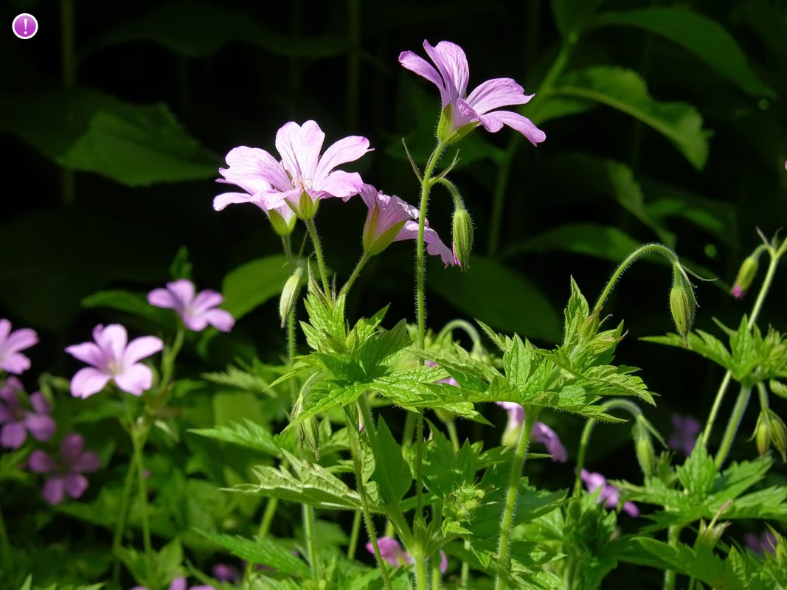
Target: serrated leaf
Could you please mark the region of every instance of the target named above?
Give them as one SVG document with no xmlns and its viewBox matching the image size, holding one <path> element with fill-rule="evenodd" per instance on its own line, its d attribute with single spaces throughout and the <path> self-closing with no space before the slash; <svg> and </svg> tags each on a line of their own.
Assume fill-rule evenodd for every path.
<svg viewBox="0 0 787 590">
<path fill-rule="evenodd" d="M 214 533 L 198 529 L 193 529 L 207 539 L 219 545 L 234 555 L 253 564 L 257 564 L 272 568 L 286 574 L 307 578 L 310 574 L 310 569 L 302 560 L 291 554 L 290 550 L 269 536 L 253 540 L 225 534 Z"/>
<path fill-rule="evenodd" d="M 372 479 L 378 483 L 382 498 L 389 504 L 398 504 L 401 499 L 411 486 L 412 478 L 410 469 L 403 457 L 401 446 L 397 443 L 390 431 L 384 419 L 380 416 L 377 427 L 377 459 Z"/>
<path fill-rule="evenodd" d="M 191 433 L 208 438 L 241 446 L 275 457 L 280 456 L 281 448 L 274 437 L 265 427 L 245 419 L 243 423 L 233 423 L 229 426 L 219 426 L 207 429 L 189 429 Z"/>
<path fill-rule="evenodd" d="M 698 443 L 683 465 L 676 468 L 678 478 L 685 489 L 699 498 L 704 498 L 712 491 L 716 477 L 717 471 L 713 458 L 708 453 L 704 445 Z"/>
</svg>

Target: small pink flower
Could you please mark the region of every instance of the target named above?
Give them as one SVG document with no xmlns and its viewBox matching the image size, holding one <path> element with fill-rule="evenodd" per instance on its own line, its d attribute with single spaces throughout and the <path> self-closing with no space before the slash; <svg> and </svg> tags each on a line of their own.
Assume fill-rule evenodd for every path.
<svg viewBox="0 0 787 590">
<path fill-rule="evenodd" d="M 100 392 L 111 379 L 122 391 L 139 396 L 152 385 L 152 370 L 139 361 L 163 349 L 163 342 L 158 338 L 150 336 L 138 338 L 127 344 L 127 331 L 122 325 L 112 324 L 107 326 L 97 325 L 93 332 L 94 341 L 66 347 L 66 352 L 91 366 L 80 370 L 73 377 L 71 383 L 71 392 L 74 397 L 86 398 Z"/>
<path fill-rule="evenodd" d="M 6 448 L 17 449 L 23 445 L 27 437 L 27 432 L 40 441 L 49 441 L 56 429 L 56 423 L 49 414 L 51 414 L 51 408 L 45 397 L 39 392 L 34 393 L 28 397 L 32 410 L 25 407 L 20 401 L 19 394 L 23 392 L 23 387 L 20 381 L 14 377 L 10 377 L 0 389 L 0 424 L 4 424 L 0 432 L 0 445 Z"/>
<path fill-rule="evenodd" d="M 423 47 L 437 69 L 412 51 L 405 51 L 400 54 L 399 61 L 403 66 L 436 85 L 440 92 L 444 117 L 448 118 L 449 124 L 444 133 L 446 139 L 463 127 L 469 130 L 481 124 L 489 132 L 498 132 L 505 124 L 523 134 L 534 146 L 546 139 L 545 133 L 539 129 L 527 118 L 515 112 L 509 111 L 492 111 L 500 107 L 524 104 L 530 101 L 534 95 L 525 95 L 522 87 L 510 78 L 496 78 L 484 82 L 467 95 L 467 88 L 469 80 L 469 66 L 464 51 L 456 44 L 443 40 L 433 47 L 425 39 Z"/>
<path fill-rule="evenodd" d="M 219 563 L 214 566 L 212 570 L 213 577 L 220 582 L 238 582 L 241 578 L 241 571 L 236 567 L 231 565 Z"/>
<path fill-rule="evenodd" d="M 157 307 L 175 310 L 188 328 L 194 331 L 201 331 L 210 325 L 221 331 L 229 332 L 236 321 L 229 312 L 218 308 L 223 301 L 222 295 L 212 290 L 204 290 L 195 295 L 195 285 L 184 278 L 168 283 L 165 289 L 161 288 L 155 289 L 148 294 L 148 302 L 152 305 Z"/>
<path fill-rule="evenodd" d="M 25 328 L 11 332 L 11 323 L 6 319 L 0 319 L 0 369 L 13 374 L 20 374 L 30 368 L 30 359 L 19 352 L 32 346 L 38 342 L 38 337 L 34 330 Z"/>
<path fill-rule="evenodd" d="M 554 462 L 566 463 L 568 459 L 567 452 L 556 432 L 542 422 L 535 422 L 531 432 L 530 440 L 545 445 Z M 506 429 L 507 433 L 518 430 L 524 421 L 525 416 L 524 409 L 521 405 L 514 402 L 496 402 L 497 405 L 503 407 L 508 413 L 508 421 Z"/>
<path fill-rule="evenodd" d="M 43 496 L 46 501 L 53 505 L 59 504 L 66 493 L 73 499 L 79 498 L 88 487 L 88 481 L 82 473 L 91 473 L 99 469 L 100 463 L 98 455 L 91 451 L 83 451 L 84 441 L 82 435 L 71 433 L 63 437 L 60 446 L 60 458 L 59 462 L 43 451 L 39 450 L 33 451 L 28 460 L 30 470 L 37 473 L 46 473 L 51 474 L 45 483 L 43 490 Z"/>
<path fill-rule="evenodd" d="M 752 533 L 745 534 L 744 538 L 747 546 L 755 552 L 763 556 L 766 551 L 775 554 L 775 549 L 777 544 L 777 540 L 774 534 L 769 530 L 765 530 L 758 536 Z"/>
<path fill-rule="evenodd" d="M 607 483 L 603 475 L 589 472 L 583 469 L 581 472 L 581 478 L 591 494 L 597 489 L 601 487 L 601 491 L 598 497 L 597 503 L 603 503 L 607 509 L 616 509 L 619 503 L 619 490 L 614 486 Z M 639 516 L 639 510 L 636 505 L 631 502 L 625 502 L 622 507 L 623 511 L 633 517 Z"/>
<path fill-rule="evenodd" d="M 410 565 L 414 563 L 413 557 L 407 552 L 402 547 L 396 539 L 389 537 L 381 537 L 378 541 L 378 546 L 382 558 L 392 566 L 397 567 L 404 565 Z M 445 573 L 448 564 L 445 552 L 441 550 L 440 553 L 441 560 L 440 565 L 440 572 Z M 374 549 L 371 542 L 366 544 L 366 548 L 369 553 L 374 554 Z"/>
<path fill-rule="evenodd" d="M 676 450 L 681 450 L 687 455 L 691 454 L 695 445 L 698 435 L 701 429 L 701 424 L 693 417 L 674 414 L 672 416 L 673 431 L 670 436 L 668 442 L 669 447 Z"/>
</svg>

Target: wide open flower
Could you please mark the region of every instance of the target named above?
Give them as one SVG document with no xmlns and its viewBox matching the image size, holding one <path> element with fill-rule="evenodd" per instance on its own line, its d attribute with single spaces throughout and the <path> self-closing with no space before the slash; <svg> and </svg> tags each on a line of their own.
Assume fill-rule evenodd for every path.
<svg viewBox="0 0 787 590">
<path fill-rule="evenodd" d="M 229 168 L 220 168 L 219 172 L 225 178 L 216 180 L 217 182 L 237 185 L 246 192 L 231 192 L 220 194 L 214 198 L 213 206 L 215 211 L 222 211 L 228 204 L 252 203 L 264 211 L 268 217 L 276 233 L 283 236 L 289 235 L 295 227 L 296 215 L 286 203 L 281 203 L 277 206 L 271 208 L 264 196 L 273 190 L 270 184 L 257 176 L 258 171 L 253 168 L 249 169 L 249 161 L 246 150 L 252 149 L 242 147 L 231 150 L 226 157 Z"/>
<path fill-rule="evenodd" d="M 695 445 L 698 435 L 701 429 L 701 425 L 695 418 L 688 416 L 681 416 L 677 414 L 672 414 L 672 423 L 674 428 L 669 438 L 668 443 L 669 447 L 676 450 L 681 450 L 687 455 L 691 454 Z"/>
<path fill-rule="evenodd" d="M 555 431 L 545 424 L 537 421 L 533 425 L 530 438 L 531 441 L 540 443 L 545 445 L 553 461 L 564 463 L 568 460 L 567 452 Z M 508 421 L 506 429 L 506 434 L 509 438 L 513 438 L 511 433 L 518 432 L 524 420 L 525 416 L 524 410 L 522 406 L 514 402 L 496 402 L 497 405 L 503 407 L 508 413 Z"/>
<path fill-rule="evenodd" d="M 619 503 L 619 490 L 614 486 L 608 484 L 602 474 L 589 472 L 584 469 L 581 472 L 581 478 L 591 494 L 597 489 L 602 488 L 596 502 L 603 503 L 607 509 L 616 509 Z M 639 516 L 639 510 L 636 505 L 631 502 L 625 502 L 622 507 L 623 511 L 633 517 Z"/>
<path fill-rule="evenodd" d="M 0 390 L 0 424 L 4 424 L 0 432 L 0 444 L 6 448 L 17 449 L 23 445 L 27 437 L 27 432 L 40 441 L 48 441 L 56 430 L 56 423 L 49 414 L 51 414 L 51 408 L 45 397 L 39 391 L 29 396 L 29 401 L 32 408 L 26 408 L 20 401 L 19 394 L 24 391 L 20 381 L 14 377 L 10 377 Z"/>
<path fill-rule="evenodd" d="M 15 374 L 21 374 L 30 367 L 30 358 L 18 352 L 34 345 L 38 342 L 37 334 L 34 330 L 25 328 L 11 332 L 11 323 L 6 319 L 0 319 L 0 370 Z"/>
<path fill-rule="evenodd" d="M 72 498 L 76 499 L 80 497 L 88 487 L 88 481 L 83 474 L 94 472 L 100 468 L 100 460 L 96 453 L 84 450 L 84 440 L 81 435 L 74 433 L 65 435 L 60 445 L 60 460 L 56 461 L 48 454 L 40 450 L 33 451 L 28 460 L 29 469 L 34 472 L 51 474 L 45 483 L 43 490 L 43 498 L 52 505 L 60 504 L 65 493 Z"/>
<path fill-rule="evenodd" d="M 378 539 L 378 546 L 382 558 L 392 566 L 397 567 L 404 565 L 410 565 L 414 563 L 414 558 L 407 552 L 402 547 L 396 539 L 389 537 L 382 537 Z M 440 572 L 444 574 L 448 567 L 447 556 L 444 551 L 440 550 Z M 374 549 L 371 542 L 366 544 L 366 548 L 368 552 L 374 554 Z"/>
<path fill-rule="evenodd" d="M 111 379 L 121 390 L 134 395 L 140 395 L 152 386 L 152 370 L 139 361 L 163 349 L 163 342 L 158 338 L 150 336 L 138 338 L 127 344 L 127 331 L 122 325 L 112 324 L 107 326 L 97 325 L 93 332 L 95 343 L 89 342 L 67 347 L 66 352 L 92 366 L 80 370 L 72 377 L 71 390 L 74 397 L 86 398 L 101 391 Z"/>
<path fill-rule="evenodd" d="M 445 143 L 452 143 L 460 139 L 478 125 L 482 125 L 487 131 L 496 132 L 506 125 L 521 133 L 534 145 L 546 140 L 545 133 L 539 129 L 527 118 L 513 111 L 492 111 L 500 107 L 523 104 L 530 101 L 534 95 L 525 95 L 522 87 L 511 78 L 495 78 L 482 83 L 468 95 L 469 67 L 464 51 L 453 42 L 441 41 L 433 48 L 425 39 L 423 47 L 436 68 L 410 50 L 400 53 L 399 61 L 403 66 L 435 84 L 440 91 L 443 111 L 438 129 L 438 138 Z"/>
<path fill-rule="evenodd" d="M 278 161 L 268 152 L 259 148 L 239 147 L 231 151 L 232 159 L 231 166 L 237 167 L 239 178 L 263 180 L 271 185 L 271 189 L 260 194 L 268 211 L 288 203 L 302 219 L 310 219 L 316 213 L 319 200 L 332 197 L 347 199 L 358 193 L 363 183 L 360 174 L 334 170 L 337 166 L 357 160 L 369 151 L 369 140 L 359 136 L 351 136 L 340 140 L 330 146 L 320 155 L 325 136 L 316 122 L 309 120 L 301 126 L 294 122 L 287 123 L 277 131 L 275 145 L 282 159 Z"/>
<path fill-rule="evenodd" d="M 217 308 L 223 301 L 222 295 L 215 291 L 209 290 L 204 290 L 195 295 L 195 286 L 192 282 L 185 279 L 180 279 L 173 282 L 167 283 L 166 289 L 155 289 L 148 294 L 148 302 L 152 305 L 157 307 L 175 310 L 189 329 L 195 331 L 201 331 L 210 325 L 221 331 L 229 332 L 236 321 L 228 311 Z"/>
<path fill-rule="evenodd" d="M 419 210 L 396 196 L 386 195 L 368 184 L 363 184 L 359 191 L 362 198 L 369 209 L 363 232 L 363 244 L 365 251 L 371 255 L 378 255 L 393 242 L 418 238 L 418 228 Z M 452 251 L 442 241 L 436 232 L 425 221 L 424 240 L 427 247 L 427 252 L 432 255 L 440 255 L 445 265 L 455 264 Z"/>
</svg>

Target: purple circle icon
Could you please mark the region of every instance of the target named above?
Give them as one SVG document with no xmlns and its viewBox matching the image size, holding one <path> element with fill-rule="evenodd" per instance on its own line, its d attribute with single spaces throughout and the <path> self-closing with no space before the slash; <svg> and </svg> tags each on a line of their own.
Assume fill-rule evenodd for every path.
<svg viewBox="0 0 787 590">
<path fill-rule="evenodd" d="M 38 30 L 38 23 L 36 18 L 30 14 L 26 13 L 22 13 L 15 17 L 12 24 L 12 29 L 16 37 L 23 39 L 28 39 L 34 37 Z"/>
</svg>

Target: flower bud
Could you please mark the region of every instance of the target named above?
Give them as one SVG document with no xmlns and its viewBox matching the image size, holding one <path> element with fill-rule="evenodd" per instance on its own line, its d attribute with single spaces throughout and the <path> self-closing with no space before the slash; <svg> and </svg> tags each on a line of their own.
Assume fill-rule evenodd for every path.
<svg viewBox="0 0 787 590">
<path fill-rule="evenodd" d="M 787 398 L 787 385 L 779 381 L 772 379 L 769 383 L 770 388 L 773 393 L 783 398 Z"/>
<path fill-rule="evenodd" d="M 688 346 L 687 338 L 693 324 L 697 305 L 693 289 L 685 272 L 679 264 L 675 263 L 673 266 L 673 285 L 670 294 L 670 310 L 677 330 Z"/>
<path fill-rule="evenodd" d="M 454 213 L 453 218 L 453 249 L 454 259 L 457 265 L 463 270 L 469 269 L 469 260 L 473 242 L 473 228 L 472 221 L 469 214 L 465 208 L 457 208 Z"/>
<path fill-rule="evenodd" d="M 760 455 L 764 455 L 772 445 L 779 452 L 784 462 L 787 462 L 787 427 L 780 417 L 770 408 L 763 408 L 760 413 L 755 429 L 754 436 Z"/>
<path fill-rule="evenodd" d="M 283 237 L 290 235 L 294 228 L 297 220 L 297 216 L 292 216 L 288 222 L 277 210 L 271 210 L 267 212 L 269 220 L 276 234 Z"/>
<path fill-rule="evenodd" d="M 313 200 L 309 194 L 305 191 L 303 191 L 300 196 L 297 205 L 288 199 L 286 202 L 299 219 L 307 221 L 313 218 L 317 213 L 319 205 L 319 199 Z"/>
<path fill-rule="evenodd" d="M 619 334 L 614 329 L 597 334 L 590 342 L 590 346 L 594 354 L 600 355 L 616 347 L 619 342 L 623 339 L 623 336 Z"/>
<path fill-rule="evenodd" d="M 298 266 L 293 273 L 288 279 L 285 284 L 280 297 L 279 308 L 279 312 L 281 320 L 281 327 L 284 327 L 287 318 L 295 306 L 301 289 L 302 283 L 303 268 Z"/>
<path fill-rule="evenodd" d="M 312 449 L 316 459 L 319 459 L 320 453 L 320 437 L 319 428 L 315 417 L 313 416 L 300 422 L 296 427 L 298 437 L 301 442 L 307 442 Z M 302 397 L 299 397 L 293 406 L 291 414 L 292 420 L 296 420 L 302 410 Z"/>
<path fill-rule="evenodd" d="M 600 326 L 599 314 L 598 312 L 594 312 L 587 317 L 580 326 L 580 336 L 582 340 L 587 341 L 591 340 L 597 333 Z"/>
<path fill-rule="evenodd" d="M 471 132 L 474 128 L 478 126 L 478 122 L 469 123 L 456 128 L 454 119 L 452 106 L 449 104 L 442 110 L 437 130 L 437 138 L 442 144 L 449 145 L 458 142 Z"/>
<path fill-rule="evenodd" d="M 758 260 L 753 256 L 748 256 L 743 262 L 736 277 L 731 293 L 735 298 L 740 299 L 745 295 L 755 278 L 758 268 Z"/>
<path fill-rule="evenodd" d="M 633 435 L 635 443 L 635 450 L 638 462 L 643 473 L 646 477 L 650 477 L 655 473 L 656 461 L 655 453 L 650 433 L 642 418 L 638 416 L 633 431 Z"/>
<path fill-rule="evenodd" d="M 728 500 L 721 507 L 708 525 L 703 518 L 701 521 L 698 534 L 695 541 L 694 547 L 695 551 L 701 546 L 713 551 L 725 529 L 731 525 L 730 521 L 722 522 L 717 522 L 720 516 L 732 505 L 732 501 Z"/>
</svg>

